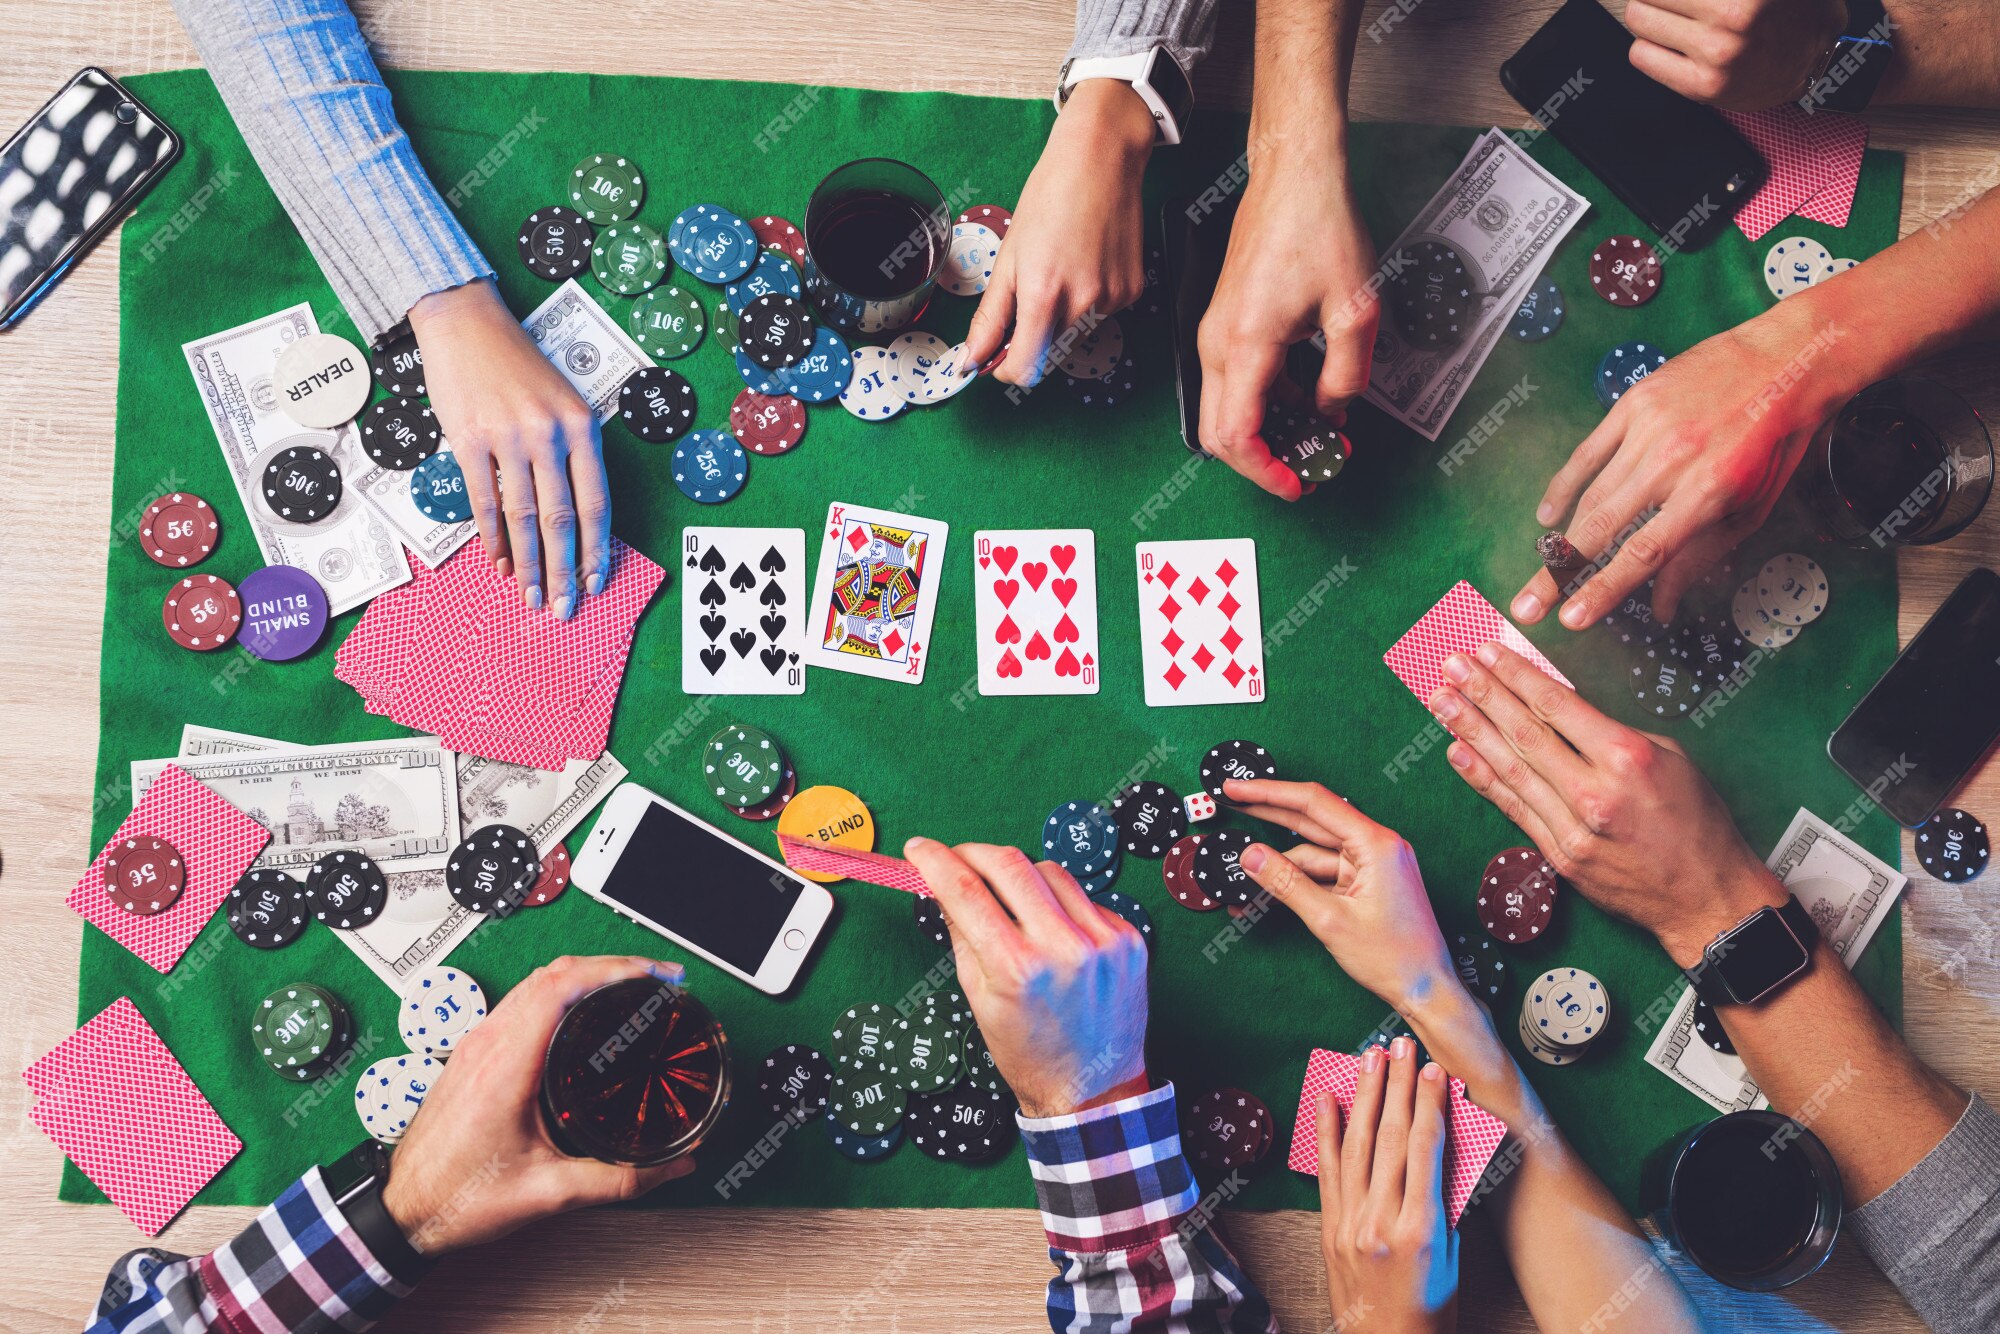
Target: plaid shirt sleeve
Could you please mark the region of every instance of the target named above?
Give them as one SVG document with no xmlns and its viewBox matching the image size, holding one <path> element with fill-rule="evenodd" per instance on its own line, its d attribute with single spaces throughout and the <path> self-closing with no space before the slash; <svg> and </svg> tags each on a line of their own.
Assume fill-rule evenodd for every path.
<svg viewBox="0 0 2000 1334">
<path fill-rule="evenodd" d="M 313 1334 L 327 1330 L 360 1331 L 377 1322 L 409 1288 L 393 1279 L 352 1228 L 313 1167 L 234 1239 L 207 1255 L 188 1259 L 149 1248 L 129 1253 L 114 1266 L 87 1334 Z"/>
<path fill-rule="evenodd" d="M 1275 1315 L 1214 1227 L 1179 1141 L 1173 1085 L 1071 1116 L 1018 1119 L 1057 1276 L 1048 1286 L 1048 1317 L 1055 1334 L 1121 1334 L 1125 1331 L 1169 1331 L 1178 1334 L 1277 1334 Z"/>
</svg>

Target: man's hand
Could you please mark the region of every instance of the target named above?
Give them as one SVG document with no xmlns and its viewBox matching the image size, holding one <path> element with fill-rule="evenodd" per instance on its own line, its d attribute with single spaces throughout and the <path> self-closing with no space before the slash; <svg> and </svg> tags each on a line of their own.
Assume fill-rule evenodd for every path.
<svg viewBox="0 0 2000 1334">
<path fill-rule="evenodd" d="M 1630 0 L 1623 19 L 1634 39 L 1630 54 L 1631 64 L 1642 73 L 1696 101 L 1738 111 L 1760 110 L 1802 97 L 1811 68 L 1845 26 L 1846 8 L 1842 0 Z"/>
<path fill-rule="evenodd" d="M 430 1256 L 496 1239 L 538 1219 L 594 1204 L 630 1199 L 694 1170 L 694 1158 L 684 1157 L 656 1168 L 641 1169 L 567 1157 L 551 1142 L 541 1119 L 539 1092 L 543 1058 L 557 1024 L 570 1006 L 601 985 L 649 975 L 679 986 L 685 973 L 679 965 L 629 957 L 563 957 L 529 974 L 458 1046 L 395 1151 L 382 1202 L 418 1251 Z"/>
<path fill-rule="evenodd" d="M 1027 387 L 1038 383 L 1069 346 L 1063 335 L 1085 317 L 1098 318 L 1132 304 L 1143 288 L 1143 219 L 1140 184 L 1155 135 L 1153 116 L 1131 86 L 1113 80 L 1089 79 L 1075 86 L 1021 195 L 987 287 L 969 328 L 960 375 L 985 364 L 1006 344 L 1007 355 L 994 372 L 999 380 Z"/>
<path fill-rule="evenodd" d="M 1248 816 L 1286 828 L 1307 841 L 1281 855 L 1262 844 L 1251 844 L 1240 863 L 1253 880 L 1298 915 L 1354 981 L 1406 1014 L 1445 987 L 1458 985 L 1411 847 L 1398 834 L 1372 820 L 1318 783 L 1230 780 L 1223 790 Z"/>
<path fill-rule="evenodd" d="M 589 407 L 538 350 L 487 280 L 426 297 L 410 310 L 410 323 L 422 350 L 431 401 L 443 433 L 461 467 L 478 530 L 500 573 L 516 575 L 529 608 L 548 606 L 558 618 L 567 619 L 577 606 L 579 583 L 588 595 L 600 591 L 609 572 L 610 505 L 599 428 Z"/>
<path fill-rule="evenodd" d="M 1431 1062 L 1419 1074 L 1412 1040 L 1398 1036 L 1386 1058 L 1373 1047 L 1364 1056 L 1350 1120 L 1344 1126 L 1332 1094 L 1321 1094 L 1317 1111 L 1323 1254 L 1328 1270 L 1330 1306 L 1337 1326 L 1400 1331 L 1437 1331 L 1454 1329 L 1458 1283 L 1458 1234 L 1447 1225 L 1442 1197 L 1447 1082 L 1443 1068 Z"/>
<path fill-rule="evenodd" d="M 979 844 L 951 847 L 919 837 L 908 842 L 904 853 L 918 868 L 942 909 L 952 938 L 959 979 L 996 1065 L 1029 1118 L 1063 1115 L 1145 1091 L 1144 1041 L 1147 1021 L 1146 946 L 1136 929 L 1116 914 L 1091 902 L 1070 874 L 1051 862 L 1034 863 L 1018 849 Z"/>
<path fill-rule="evenodd" d="M 1203 448 L 1268 492 L 1292 501 L 1303 489 L 1294 472 L 1275 458 L 1262 432 L 1266 401 L 1292 389 L 1283 376 L 1288 348 L 1297 343 L 1323 336 L 1326 356 L 1312 395 L 1314 410 L 1336 425 L 1344 423 L 1347 404 L 1367 387 L 1379 308 L 1373 285 L 1376 251 L 1349 191 L 1343 154 L 1278 143 L 1259 155 L 1233 224 L 1222 274 L 1197 336 L 1202 372 L 1199 437 Z"/>
<path fill-rule="evenodd" d="M 1488 643 L 1472 658 L 1454 655 L 1443 665 L 1449 684 L 1428 701 L 1433 713 L 1456 737 L 1446 754 L 1462 778 L 1523 830 L 1557 872 L 1597 905 L 1653 933 L 1680 967 L 1692 966 L 1713 937 L 1761 907 L 1782 904 L 1786 892 L 1744 842 L 1724 804 L 1676 742 L 1615 723 L 1505 647 Z"/>
</svg>

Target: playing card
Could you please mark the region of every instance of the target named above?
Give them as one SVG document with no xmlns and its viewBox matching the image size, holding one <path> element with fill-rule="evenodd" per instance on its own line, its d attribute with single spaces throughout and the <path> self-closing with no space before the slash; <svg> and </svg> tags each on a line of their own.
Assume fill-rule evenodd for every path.
<svg viewBox="0 0 2000 1334">
<path fill-rule="evenodd" d="M 1498 642 L 1522 656 L 1550 678 L 1574 690 L 1574 685 L 1531 642 L 1468 582 L 1460 581 L 1384 654 L 1384 662 L 1427 708 L 1430 697 L 1447 682 L 1442 672 L 1442 662 L 1454 653 L 1471 655 L 1486 642 Z"/>
<path fill-rule="evenodd" d="M 983 696 L 1097 694 L 1100 676 L 1094 535 L 1091 529 L 985 530 L 975 534 L 974 577 L 979 691 Z"/>
<path fill-rule="evenodd" d="M 23 1071 L 22 1076 L 39 1097 L 47 1097 L 57 1092 L 75 1069 L 91 1058 L 92 1051 L 111 1029 L 120 1009 L 115 1003 L 94 1017 Z"/>
<path fill-rule="evenodd" d="M 1765 184 L 1740 207 L 1733 220 L 1748 240 L 1757 240 L 1831 186 L 1837 196 L 1854 130 L 1853 118 L 1822 110 L 1810 114 L 1789 103 L 1765 111 L 1722 113 L 1766 161 L 1770 169 Z M 1859 155 L 1853 157 L 1853 169 L 1858 176 Z M 1852 181 L 1845 184 L 1851 204 Z"/>
<path fill-rule="evenodd" d="M 1254 540 L 1242 538 L 1141 542 L 1136 547 L 1138 597 L 1145 700 L 1149 707 L 1233 703 L 1261 703 L 1265 696 L 1263 643 Z"/>
<path fill-rule="evenodd" d="M 1445 1152 L 1443 1196 L 1449 1222 L 1456 1226 L 1474 1190 L 1506 1134 L 1507 1124 L 1465 1098 L 1463 1080 L 1450 1078 L 1447 1090 L 1447 1143 Z M 1293 1171 L 1318 1176 L 1317 1099 L 1322 1092 L 1331 1090 L 1341 1114 L 1343 1132 L 1352 1113 L 1360 1072 L 1360 1057 L 1315 1048 L 1308 1060 L 1287 1163 Z"/>
<path fill-rule="evenodd" d="M 805 603 L 805 535 L 802 529 L 691 526 L 683 530 L 682 635 L 682 690 L 689 695 L 797 695 L 805 691 L 806 608 Z"/>
<path fill-rule="evenodd" d="M 804 661 L 809 665 L 920 685 L 927 659 L 948 530 L 943 522 L 837 502 L 830 504 L 809 607 L 812 619 Z"/>
<path fill-rule="evenodd" d="M 1845 227 L 1849 219 L 1868 139 L 1868 124 L 1858 117 L 1835 113 L 1819 112 L 1820 116 L 1836 116 L 1830 128 L 1836 132 L 1825 152 L 1825 159 L 1831 171 L 1830 179 L 1816 194 L 1799 207 L 1798 216 L 1836 227 Z"/>
<path fill-rule="evenodd" d="M 906 860 L 879 853 L 861 851 L 781 833 L 778 837 L 782 856 L 787 865 L 801 870 L 828 874 L 915 894 L 921 897 L 932 897 L 932 892 L 915 866 Z"/>
</svg>

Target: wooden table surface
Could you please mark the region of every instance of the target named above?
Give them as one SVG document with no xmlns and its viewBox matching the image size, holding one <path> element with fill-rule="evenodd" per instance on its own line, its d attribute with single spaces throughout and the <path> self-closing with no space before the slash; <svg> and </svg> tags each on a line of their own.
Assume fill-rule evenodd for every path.
<svg viewBox="0 0 2000 1334">
<path fill-rule="evenodd" d="M 116 245 L 106 242 L 0 348 L 0 866 L 0 1330 L 80 1329 L 111 1259 L 146 1240 L 115 1209 L 58 1203 L 59 1151 L 27 1121 L 28 1088 L 4 1072 L 22 1068 L 74 1028 L 80 921 L 61 904 L 83 863 L 92 807 L 105 536 L 108 530 L 118 328 Z M 571 1216 L 446 1263 L 383 1328 L 433 1331 L 586 1328 L 693 1331 L 1045 1329 L 1040 1290 L 1051 1270 L 1030 1211 L 654 1212 Z M 1068 0 L 1009 0 L 972 9 L 863 0 L 700 0 L 651 10 L 600 0 L 386 0 L 358 5 L 380 61 L 400 67 L 661 74 L 1045 96 L 1067 45 L 1072 11 Z M 1917 867 L 1906 837 L 1903 861 L 1914 878 L 1904 905 L 1906 1026 L 1917 1051 L 1947 1075 L 2000 1101 L 1999 914 L 1982 907 L 1991 880 L 1960 888 L 1931 881 Z M 1377 43 L 1362 35 L 1355 79 L 1357 117 L 1512 127 L 1527 123 L 1493 72 L 1555 6 L 1428 0 Z M 67 76 L 88 62 L 121 76 L 197 63 L 165 0 L 100 0 L 92 5 L 0 0 L 10 58 L 0 65 L 0 128 L 21 124 Z M 2000 118 L 1982 113 L 1872 114 L 1872 144 L 1908 154 L 1902 230 L 1917 228 L 2000 177 Z M 1823 1273 L 1778 1298 L 1753 1303 L 1706 1285 L 1702 1294 L 1723 1328 L 1897 1330 L 1919 1327 L 1906 1306 L 1855 1247 L 1843 1245 Z M 1289 1330 L 1322 1329 L 1329 1319 L 1313 1214 L 1235 1214 L 1225 1224 Z M 1974 563 L 2000 563 L 2000 504 L 1946 549 L 1900 555 L 1905 639 Z M 1474 1224 L 1465 1247 L 1464 1328 L 1531 1329 L 1489 1236 Z M 1242 103 L 1249 42 L 1236 4 L 1200 84 L 1205 103 Z M 159 1244 L 198 1253 L 233 1235 L 254 1211 L 204 1207 L 184 1214 Z M 1957 354 L 1936 371 L 1991 418 L 2000 401 L 1989 348 Z M 1958 801 L 1975 812 L 2000 810 L 2000 776 L 1989 764 Z"/>
</svg>

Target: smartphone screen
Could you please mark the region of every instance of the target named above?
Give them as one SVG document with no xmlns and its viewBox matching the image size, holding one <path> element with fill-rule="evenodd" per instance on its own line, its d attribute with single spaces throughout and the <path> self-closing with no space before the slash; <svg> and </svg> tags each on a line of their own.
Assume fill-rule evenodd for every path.
<svg viewBox="0 0 2000 1334">
<path fill-rule="evenodd" d="M 2000 574 L 1981 567 L 1967 576 L 1830 737 L 1828 749 L 1832 760 L 1900 823 L 1913 827 L 1928 819 L 2000 737 Z"/>
<path fill-rule="evenodd" d="M 756 975 L 804 888 L 799 881 L 656 802 L 648 802 L 601 886 L 602 895 L 748 974 Z"/>
</svg>

